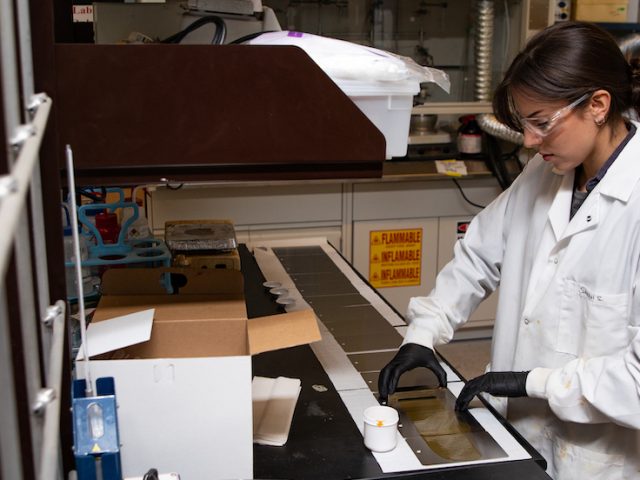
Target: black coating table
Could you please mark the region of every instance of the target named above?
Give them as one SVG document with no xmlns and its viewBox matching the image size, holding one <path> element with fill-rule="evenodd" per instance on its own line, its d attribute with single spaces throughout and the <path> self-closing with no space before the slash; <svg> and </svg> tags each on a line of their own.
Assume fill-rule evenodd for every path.
<svg viewBox="0 0 640 480">
<path fill-rule="evenodd" d="M 490 463 L 467 466 L 456 466 L 397 473 L 383 473 L 370 451 L 364 446 L 362 436 L 326 373 L 309 346 L 305 345 L 256 355 L 252 359 L 253 375 L 270 377 L 284 376 L 302 379 L 302 390 L 295 410 L 289 437 L 285 446 L 275 447 L 254 444 L 254 479 L 324 480 L 353 479 L 422 479 L 445 480 L 469 479 L 480 480 L 527 480 L 550 479 L 543 470 L 544 460 L 511 426 L 498 417 L 508 430 L 531 455 L 532 459 Z M 253 257 L 246 247 L 241 245 L 239 250 L 245 283 L 245 295 L 249 318 L 280 313 L 284 312 L 262 285 L 264 278 Z M 319 385 L 326 387 L 326 391 L 319 391 L 311 387 Z"/>
</svg>

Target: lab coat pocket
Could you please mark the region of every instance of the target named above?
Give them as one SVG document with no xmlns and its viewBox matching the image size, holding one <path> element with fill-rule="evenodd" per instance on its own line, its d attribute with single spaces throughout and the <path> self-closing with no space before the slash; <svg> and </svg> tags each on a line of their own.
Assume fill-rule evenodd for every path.
<svg viewBox="0 0 640 480">
<path fill-rule="evenodd" d="M 582 356 L 589 358 L 619 353 L 629 345 L 631 331 L 628 324 L 628 295 L 623 294 L 615 295 L 596 295 L 586 298 L 587 308 L 587 326 Z"/>
<path fill-rule="evenodd" d="M 566 480 L 614 480 L 623 479 L 624 456 L 619 454 L 609 454 L 592 451 L 569 442 L 557 436 L 554 441 L 553 452 L 553 461 L 555 472 L 554 478 Z"/>
<path fill-rule="evenodd" d="M 628 344 L 629 332 L 627 326 L 629 298 L 627 294 L 602 294 L 594 291 L 572 280 L 566 280 L 563 291 L 558 332 L 557 351 L 577 356 L 591 357 L 610 354 L 618 352 Z"/>
</svg>

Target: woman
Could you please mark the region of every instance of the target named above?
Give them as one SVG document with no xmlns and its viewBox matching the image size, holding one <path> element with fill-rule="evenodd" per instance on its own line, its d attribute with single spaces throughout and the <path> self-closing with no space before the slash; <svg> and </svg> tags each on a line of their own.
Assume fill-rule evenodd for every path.
<svg viewBox="0 0 640 480">
<path fill-rule="evenodd" d="M 636 124 L 623 117 L 623 113 L 639 107 L 640 81 L 609 34 L 590 23 L 559 23 L 537 34 L 514 60 L 496 92 L 493 103 L 497 118 L 524 134 L 524 146 L 538 150 L 514 184 L 474 218 L 464 239 L 455 244 L 454 259 L 441 271 L 431 295 L 411 299 L 408 310 L 409 328 L 401 349 L 380 374 L 379 389 L 382 401 L 395 390 L 400 374 L 421 365 L 434 370 L 443 386 L 447 378 L 433 354 L 433 346 L 448 342 L 481 301 L 500 285 L 489 373 L 468 382 L 458 398 L 456 409 L 466 409 L 471 398 L 481 392 L 511 399 L 502 401 L 507 418 L 543 456 L 548 462 L 548 473 L 555 479 L 640 479 L 640 236 L 640 137 Z"/>
</svg>

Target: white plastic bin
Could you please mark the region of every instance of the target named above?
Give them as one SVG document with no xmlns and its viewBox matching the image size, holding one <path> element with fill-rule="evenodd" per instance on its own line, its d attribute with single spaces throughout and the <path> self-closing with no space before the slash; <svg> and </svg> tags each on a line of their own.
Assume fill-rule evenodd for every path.
<svg viewBox="0 0 640 480">
<path fill-rule="evenodd" d="M 386 158 L 406 156 L 407 150 L 411 113 L 413 105 L 413 96 L 420 91 L 420 85 L 418 81 L 368 82 L 334 79 L 339 88 L 345 93 L 383 134 L 386 141 Z"/>
<path fill-rule="evenodd" d="M 413 59 L 363 45 L 296 31 L 264 32 L 246 43 L 254 45 L 292 45 L 303 49 L 316 63 L 360 109 L 383 134 L 386 141 L 386 158 L 405 156 L 407 151 L 408 138 L 413 96 L 420 92 L 420 82 L 434 82 L 449 93 L 450 83 L 448 76 L 442 71 L 417 64 Z"/>
</svg>

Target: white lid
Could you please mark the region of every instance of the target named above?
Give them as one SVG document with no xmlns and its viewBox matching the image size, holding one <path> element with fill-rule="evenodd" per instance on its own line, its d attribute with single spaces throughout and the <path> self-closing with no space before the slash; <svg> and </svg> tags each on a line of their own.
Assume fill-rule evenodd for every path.
<svg viewBox="0 0 640 480">
<path fill-rule="evenodd" d="M 412 96 L 418 94 L 420 90 L 420 83 L 414 80 L 394 81 L 362 81 L 352 80 L 332 79 L 343 92 L 349 96 L 370 96 L 393 95 L 408 95 Z"/>
<path fill-rule="evenodd" d="M 363 415 L 365 423 L 376 426 L 381 426 L 394 425 L 398 422 L 399 418 L 398 412 L 394 408 L 386 406 L 373 406 L 366 408 Z"/>
</svg>

